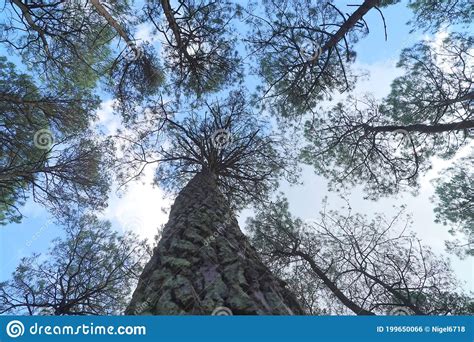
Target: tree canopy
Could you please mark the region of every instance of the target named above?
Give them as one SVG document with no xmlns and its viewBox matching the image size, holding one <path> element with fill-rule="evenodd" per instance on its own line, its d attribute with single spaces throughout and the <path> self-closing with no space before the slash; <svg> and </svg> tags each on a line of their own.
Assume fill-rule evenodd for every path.
<svg viewBox="0 0 474 342">
<path fill-rule="evenodd" d="M 434 254 L 428 247 L 424 246 L 409 229 L 410 222 L 403 209 L 391 219 L 379 214 L 370 219 L 347 208 L 345 213 L 324 208 L 319 217 L 307 222 L 292 216 L 286 198 L 278 198 L 276 201 L 260 208 L 255 217 L 248 220 L 247 225 L 252 235 L 252 242 L 265 258 L 274 272 L 290 283 L 293 290 L 310 313 L 343 314 L 350 312 L 360 315 L 381 314 L 389 314 L 398 308 L 402 307 L 412 314 L 425 315 L 470 314 L 473 308 L 469 293 L 464 293 L 459 283 L 453 276 L 448 260 Z M 324 311 L 319 311 L 321 307 L 325 307 Z"/>
<path fill-rule="evenodd" d="M 397 65 L 402 71 L 384 98 L 354 93 L 363 75 L 356 67 L 358 43 L 376 29 L 389 36 L 383 11 L 400 0 L 365 0 L 347 7 L 330 0 L 261 0 L 244 5 L 230 0 L 180 0 L 176 1 L 90 0 L 45 1 L 5 0 L 2 7 L 0 30 L 1 53 L 13 56 L 0 58 L 0 225 L 22 222 L 21 206 L 30 198 L 50 209 L 58 221 L 66 225 L 66 237 L 56 241 L 45 262 L 37 256 L 23 259 L 12 280 L 0 285 L 0 312 L 72 314 L 113 314 L 123 309 L 129 290 L 142 266 L 143 245 L 133 237 L 114 234 L 108 223 L 99 221 L 93 213 L 105 209 L 113 180 L 124 186 L 142 177 L 146 167 L 156 167 L 154 184 L 175 195 L 197 174 L 209 174 L 231 207 L 222 206 L 228 214 L 254 204 L 259 211 L 249 224 L 254 243 L 274 273 L 287 279 L 309 313 L 379 314 L 402 307 L 416 314 L 460 314 L 473 313 L 469 295 L 461 291 L 447 260 L 438 256 L 405 230 L 409 225 L 401 213 L 392 219 L 377 214 L 371 220 L 359 214 L 324 211 L 316 222 L 305 223 L 291 215 L 286 200 L 268 201 L 282 180 L 298 183 L 300 162 L 310 165 L 330 183 L 330 190 L 345 190 L 361 184 L 367 198 L 374 200 L 406 192 L 417 193 L 435 158 L 451 161 L 463 149 L 473 146 L 474 130 L 473 51 L 472 23 L 474 7 L 471 0 L 410 0 L 405 4 L 412 10 L 411 29 L 425 34 L 423 39 L 402 51 Z M 464 257 L 473 255 L 472 154 L 449 167 L 435 182 L 435 221 L 451 226 L 450 231 L 464 240 L 446 243 L 449 249 Z M 121 121 L 121 129 L 106 135 L 95 128 L 100 101 L 110 96 L 114 112 Z M 179 240 L 178 228 L 188 226 L 177 213 L 179 225 L 169 224 L 170 235 Z M 379 27 L 367 24 L 368 13 L 378 15 Z M 162 252 L 174 259 L 176 250 L 162 243 Z M 329 297 L 332 303 L 321 311 L 321 297 Z M 234 221 L 235 236 L 242 238 L 238 225 Z M 244 266 L 260 259 L 247 257 Z M 191 236 L 192 251 L 197 245 Z M 208 217 L 217 216 L 209 209 Z"/>
<path fill-rule="evenodd" d="M 180 111 L 173 110 L 172 103 L 160 103 L 144 112 L 143 118 L 117 138 L 123 149 L 123 157 L 117 160 L 124 170 L 122 177 L 124 182 L 140 176 L 147 164 L 158 164 L 155 180 L 158 185 L 171 192 L 179 191 L 194 175 L 202 170 L 210 171 L 217 177 L 219 186 L 223 194 L 237 207 L 252 201 L 263 201 L 271 190 L 275 189 L 281 176 L 285 176 L 289 181 L 295 181 L 296 176 L 294 162 L 296 158 L 287 140 L 281 135 L 274 133 L 263 118 L 259 119 L 253 112 L 251 104 L 246 98 L 243 90 L 231 91 L 226 98 L 210 102 L 200 102 L 193 104 L 186 116 L 182 116 Z"/>
<path fill-rule="evenodd" d="M 94 117 L 94 110 L 98 105 L 98 99 L 88 92 L 66 84 L 56 87 L 38 87 L 30 76 L 17 72 L 13 64 L 9 63 L 2 57 L 0 61 L 0 125 L 1 152 L 0 157 L 0 224 L 20 221 L 22 216 L 19 206 L 30 196 L 35 200 L 56 211 L 64 212 L 74 204 L 95 209 L 103 208 L 106 202 L 108 187 L 108 172 L 104 170 L 99 171 L 100 166 L 105 160 L 105 153 L 108 148 L 106 142 L 100 143 L 95 140 L 92 133 L 88 130 L 90 120 Z"/>
<path fill-rule="evenodd" d="M 128 302 L 132 288 L 135 284 L 149 254 L 146 244 L 131 233 L 120 235 L 111 229 L 110 223 L 98 220 L 95 216 L 86 215 L 68 222 L 64 230 L 65 236 L 54 240 L 46 256 L 36 255 L 23 258 L 13 274 L 11 280 L 0 283 L 0 313 L 35 315 L 39 314 L 54 315 L 94 315 L 121 314 Z"/>
<path fill-rule="evenodd" d="M 474 158 L 472 151 L 469 155 L 460 159 L 455 163 L 439 178 L 435 180 L 436 186 L 436 194 L 434 199 L 436 204 L 435 211 L 437 221 L 452 227 L 449 231 L 454 235 L 459 233 L 468 240 L 465 243 L 459 240 L 453 243 L 449 243 L 448 247 L 456 252 L 461 256 L 472 256 L 474 253 L 474 186 Z"/>
<path fill-rule="evenodd" d="M 472 39 L 458 34 L 452 34 L 443 41 L 441 46 L 435 46 L 429 42 L 423 42 L 403 51 L 398 66 L 405 69 L 405 74 L 393 81 L 390 94 L 380 102 L 370 95 L 362 100 L 351 96 L 328 111 L 316 113 L 305 125 L 305 133 L 308 143 L 302 153 L 303 161 L 314 165 L 317 172 L 326 176 L 336 184 L 364 184 L 369 196 L 375 197 L 396 193 L 403 189 L 416 189 L 419 184 L 419 177 L 431 168 L 431 160 L 434 156 L 449 159 L 463 146 L 471 142 L 473 138 L 466 132 L 474 127 L 474 117 L 471 109 L 474 99 L 472 75 L 473 71 L 473 64 L 468 62 L 472 57 Z"/>
</svg>

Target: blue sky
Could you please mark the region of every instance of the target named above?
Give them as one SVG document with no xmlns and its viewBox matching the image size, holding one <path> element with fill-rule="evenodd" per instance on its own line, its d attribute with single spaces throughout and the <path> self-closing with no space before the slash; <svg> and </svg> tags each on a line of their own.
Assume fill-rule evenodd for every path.
<svg viewBox="0 0 474 342">
<path fill-rule="evenodd" d="M 378 12 L 372 11 L 365 17 L 370 29 L 370 34 L 355 46 L 358 54 L 355 67 L 369 70 L 372 76 L 356 88 L 357 92 L 374 91 L 376 96 L 382 97 L 387 94 L 392 79 L 401 73 L 394 67 L 401 49 L 409 46 L 425 35 L 419 33 L 409 34 L 409 27 L 405 24 L 411 17 L 411 13 L 403 2 L 383 9 L 387 27 L 388 40 L 385 41 L 382 18 Z M 144 237 L 152 238 L 159 226 L 166 222 L 167 215 L 159 209 L 170 205 L 170 199 L 163 200 L 161 191 L 150 186 L 154 170 L 147 170 L 147 174 L 142 183 L 131 184 L 128 192 L 120 198 L 112 192 L 109 206 L 101 216 L 112 221 L 114 228 L 120 231 L 126 228 L 134 230 Z M 52 224 L 48 224 L 49 214 L 43 207 L 29 200 L 22 210 L 25 216 L 21 224 L 11 224 L 0 228 L 0 280 L 7 280 L 22 256 L 29 256 L 32 252 L 46 252 L 51 240 L 61 234 L 61 228 Z M 413 212 L 414 220 L 413 229 L 420 237 L 424 243 L 430 245 L 436 253 L 444 253 L 444 240 L 450 238 L 446 227 L 434 224 L 433 207 L 429 198 L 434 192 L 429 180 L 449 164 L 441 161 L 435 161 L 434 170 L 422 180 L 421 194 L 417 197 L 408 194 L 404 194 L 396 198 L 388 198 L 372 202 L 363 199 L 363 192 L 357 187 L 350 193 L 350 203 L 354 210 L 371 216 L 374 212 L 395 213 L 394 205 L 407 204 L 409 212 Z M 328 196 L 331 208 L 335 208 L 343 203 L 336 195 L 328 193 L 326 180 L 313 174 L 311 168 L 304 168 L 303 176 L 304 186 L 293 187 L 283 184 L 282 188 L 290 202 L 290 208 L 294 214 L 304 219 L 314 218 L 321 207 L 321 202 L 324 196 Z M 456 275 L 462 280 L 468 282 L 465 287 L 472 289 L 474 282 L 472 278 L 472 262 L 468 260 L 462 261 L 451 255 Z M 99 112 L 99 123 L 110 131 L 119 124 L 117 118 L 112 115 L 111 100 L 104 97 L 104 102 Z M 242 224 L 251 211 L 245 209 L 241 214 L 239 220 Z M 351 1 L 335 1 L 342 8 Z M 148 29 L 141 26 L 141 35 L 146 37 Z M 0 55 L 8 55 L 4 48 L 0 47 Z M 353 7 L 348 7 L 347 12 L 353 11 Z M 13 56 L 12 61 L 18 59 Z"/>
</svg>

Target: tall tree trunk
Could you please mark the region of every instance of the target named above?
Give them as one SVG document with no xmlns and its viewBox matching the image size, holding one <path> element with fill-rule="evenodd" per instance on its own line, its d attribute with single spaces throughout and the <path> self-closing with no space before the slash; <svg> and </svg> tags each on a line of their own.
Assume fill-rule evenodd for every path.
<svg viewBox="0 0 474 342">
<path fill-rule="evenodd" d="M 129 315 L 138 314 L 188 314 L 209 315 L 218 307 L 228 307 L 233 314 L 266 315 L 278 315 L 305 314 L 293 295 L 285 288 L 285 284 L 270 273 L 244 235 L 240 230 L 238 223 L 224 197 L 217 188 L 215 177 L 212 173 L 202 171 L 195 176 L 178 195 L 171 209 L 169 220 L 164 228 L 162 237 L 151 259 L 145 267 L 131 301 L 125 313 Z"/>
</svg>

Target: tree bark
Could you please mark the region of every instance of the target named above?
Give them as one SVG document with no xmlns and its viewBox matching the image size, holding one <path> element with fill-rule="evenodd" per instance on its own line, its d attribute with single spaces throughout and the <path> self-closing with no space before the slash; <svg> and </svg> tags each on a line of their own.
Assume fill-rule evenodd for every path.
<svg viewBox="0 0 474 342">
<path fill-rule="evenodd" d="M 347 33 L 356 25 L 358 21 L 362 19 L 364 15 L 368 13 L 371 9 L 377 7 L 379 4 L 380 0 L 365 0 L 352 15 L 349 16 L 345 22 L 341 26 L 322 48 L 322 53 L 333 48 L 337 45 L 340 40 L 344 38 Z"/>
<path fill-rule="evenodd" d="M 154 251 L 153 256 L 144 269 L 131 301 L 125 313 L 129 315 L 174 315 L 178 314 L 209 315 L 218 307 L 224 307 L 230 309 L 234 315 L 283 315 L 304 314 L 303 309 L 281 280 L 277 279 L 263 263 L 240 229 L 237 221 L 225 198 L 217 188 L 215 176 L 211 172 L 203 171 L 195 176 L 178 195 L 171 209 L 169 220 L 164 228 L 162 237 Z"/>
<path fill-rule="evenodd" d="M 105 7 L 101 4 L 100 0 L 91 0 L 91 4 L 102 17 L 107 21 L 109 25 L 115 29 L 115 30 L 124 41 L 129 45 L 133 45 L 134 43 L 125 30 L 113 17 Z"/>
<path fill-rule="evenodd" d="M 311 268 L 316 274 L 331 291 L 341 302 L 344 305 L 357 315 L 376 315 L 369 310 L 366 310 L 362 307 L 346 296 L 336 284 L 332 281 L 330 279 L 323 270 L 319 268 L 315 261 L 307 254 L 297 250 L 294 254 L 299 256 L 308 262 Z"/>
</svg>

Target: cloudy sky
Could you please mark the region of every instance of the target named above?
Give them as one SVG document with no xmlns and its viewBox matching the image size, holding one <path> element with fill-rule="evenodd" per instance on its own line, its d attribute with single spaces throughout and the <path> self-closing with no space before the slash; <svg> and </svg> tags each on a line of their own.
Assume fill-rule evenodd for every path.
<svg viewBox="0 0 474 342">
<path fill-rule="evenodd" d="M 361 94 L 369 92 L 380 98 L 388 94 L 391 81 L 402 72 L 395 67 L 401 49 L 410 46 L 421 38 L 427 38 L 421 34 L 408 34 L 409 28 L 404 23 L 410 19 L 410 13 L 402 3 L 383 10 L 388 32 L 388 41 L 384 40 L 383 25 L 380 15 L 375 10 L 368 14 L 366 19 L 371 33 L 357 44 L 358 57 L 355 67 L 369 72 L 370 76 L 358 84 L 356 92 Z M 369 217 L 375 213 L 385 213 L 387 217 L 393 216 L 402 204 L 407 204 L 407 211 L 413 215 L 413 223 L 412 227 L 424 244 L 431 246 L 436 253 L 444 254 L 444 241 L 452 238 L 446 227 L 434 223 L 433 205 L 430 199 L 434 192 L 432 180 L 453 161 L 433 160 L 433 169 L 422 180 L 419 195 L 415 196 L 407 193 L 394 197 L 380 199 L 376 202 L 364 200 L 364 194 L 359 187 L 352 189 L 348 198 L 353 211 L 365 214 Z M 167 221 L 167 214 L 165 210 L 172 202 L 172 198 L 164 198 L 161 190 L 152 185 L 154 169 L 150 167 L 145 172 L 145 176 L 138 182 L 131 184 L 126 192 L 119 197 L 115 191 L 111 193 L 108 208 L 99 216 L 112 222 L 113 227 L 119 231 L 132 230 L 145 238 L 152 239 L 159 227 Z M 52 238 L 61 235 L 61 228 L 49 223 L 49 214 L 38 204 L 28 201 L 22 210 L 26 217 L 21 224 L 11 224 L 0 228 L 0 280 L 7 280 L 21 258 L 35 252 L 42 252 L 46 251 Z M 303 219 L 314 220 L 321 207 L 323 198 L 328 196 L 329 208 L 338 209 L 344 204 L 338 195 L 328 191 L 327 182 L 324 178 L 315 175 L 310 167 L 304 167 L 302 177 L 303 185 L 294 187 L 282 183 L 281 191 L 287 196 L 293 214 Z M 114 132 L 120 125 L 120 121 L 113 113 L 112 106 L 113 100 L 104 96 L 101 107 L 98 112 L 99 121 L 94 125 L 107 132 Z M 450 256 L 456 276 L 463 281 L 466 289 L 474 289 L 472 260 L 461 260 L 454 256 Z M 150 27 L 141 26 L 137 36 L 143 40 L 156 41 L 160 37 L 152 37 Z M 251 210 L 244 210 L 239 216 L 242 227 Z M 337 1 L 344 6 L 348 1 Z M 432 37 L 434 43 L 441 38 Z M 0 54 L 5 53 L 0 48 Z M 459 154 L 466 153 L 466 149 Z"/>
</svg>

